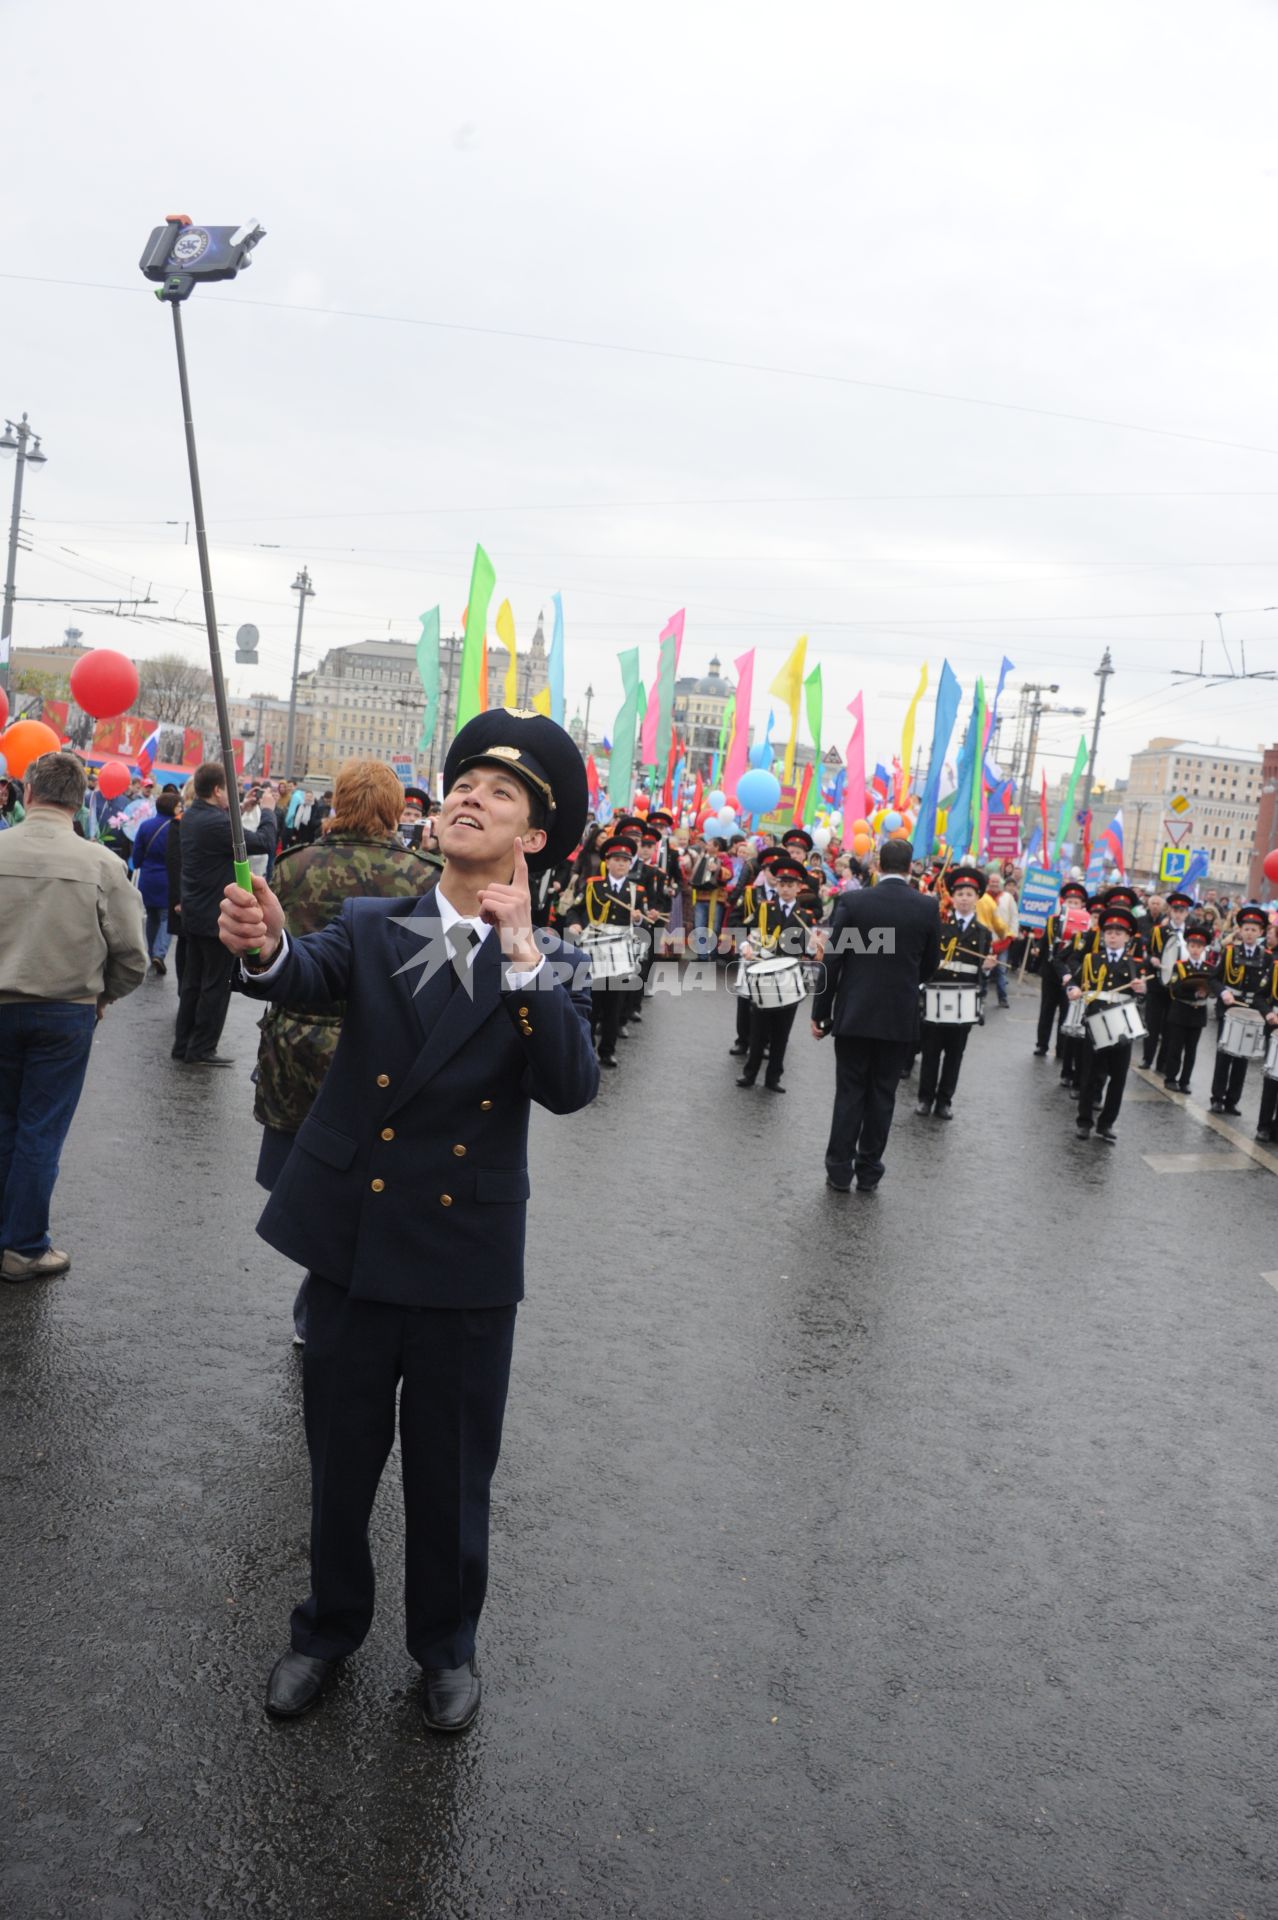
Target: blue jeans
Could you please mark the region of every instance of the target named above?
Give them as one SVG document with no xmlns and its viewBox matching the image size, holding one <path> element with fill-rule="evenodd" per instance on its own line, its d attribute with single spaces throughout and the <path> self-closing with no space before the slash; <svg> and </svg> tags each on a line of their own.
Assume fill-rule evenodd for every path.
<svg viewBox="0 0 1278 1920">
<path fill-rule="evenodd" d="M 712 956 L 717 950 L 719 934 L 723 917 L 723 903 L 701 899 L 694 902 L 693 913 L 693 934 L 689 945 L 693 954 L 702 957 Z M 711 917 L 713 908 L 713 924 Z"/>
<path fill-rule="evenodd" d="M 167 907 L 157 908 L 147 906 L 145 912 L 147 949 L 150 957 L 155 960 L 163 961 L 170 945 L 170 936 Z"/>
<path fill-rule="evenodd" d="M 0 1004 L 0 1248 L 32 1258 L 50 1247 L 48 1223 L 50 1202 L 59 1169 L 60 1153 L 82 1090 L 96 1023 L 94 1004 L 54 1001 Z"/>
</svg>

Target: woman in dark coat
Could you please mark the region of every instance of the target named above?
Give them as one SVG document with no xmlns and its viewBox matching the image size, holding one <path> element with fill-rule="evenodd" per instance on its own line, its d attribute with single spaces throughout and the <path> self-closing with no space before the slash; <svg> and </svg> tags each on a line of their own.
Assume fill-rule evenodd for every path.
<svg viewBox="0 0 1278 1920">
<path fill-rule="evenodd" d="M 132 863 L 145 909 L 147 948 L 153 975 L 163 976 L 168 972 L 165 960 L 171 937 L 168 914 L 170 893 L 166 845 L 174 831 L 174 817 L 180 804 L 177 789 L 166 787 L 157 795 L 155 815 L 143 821 L 138 828 L 133 844 Z"/>
</svg>

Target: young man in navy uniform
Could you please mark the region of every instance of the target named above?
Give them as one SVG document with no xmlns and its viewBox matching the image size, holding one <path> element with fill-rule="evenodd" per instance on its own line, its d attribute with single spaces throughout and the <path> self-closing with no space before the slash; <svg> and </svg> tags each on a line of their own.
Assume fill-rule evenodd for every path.
<svg viewBox="0 0 1278 1920">
<path fill-rule="evenodd" d="M 926 985 L 979 987 L 983 977 L 995 969 L 991 932 L 976 916 L 977 902 L 986 890 L 986 876 L 979 867 L 964 865 L 951 870 L 947 877 L 952 909 L 941 917 L 941 958 L 938 970 Z M 972 1023 L 944 1024 L 923 1019 L 917 1116 L 952 1119 L 952 1104 Z"/>
<path fill-rule="evenodd" d="M 1236 920 L 1240 938 L 1226 942 L 1215 970 L 1219 1003 L 1225 1007 L 1241 1006 L 1265 1016 L 1272 1010 L 1268 989 L 1274 969 L 1273 958 L 1263 943 L 1268 914 L 1263 906 L 1247 903 L 1238 909 Z M 1238 1117 L 1249 1064 L 1249 1060 L 1229 1055 L 1218 1044 L 1211 1093 L 1211 1111 Z"/>
<path fill-rule="evenodd" d="M 223 943 L 241 958 L 241 991 L 308 1010 L 345 1002 L 342 1034 L 331 1067 L 258 1225 L 264 1239 L 308 1270 L 308 1330 L 303 1373 L 306 1432 L 312 1467 L 311 1593 L 292 1613 L 292 1645 L 271 1671 L 265 1705 L 275 1718 L 295 1718 L 314 1705 L 342 1659 L 361 1644 L 373 1619 L 374 1583 L 367 1522 L 394 1436 L 397 1386 L 406 1526 L 407 1649 L 424 1670 L 423 1715 L 433 1730 L 458 1733 L 472 1721 L 481 1701 L 474 1640 L 487 1585 L 489 1486 L 497 1462 L 523 1267 L 530 1101 L 558 1114 L 584 1108 L 597 1092 L 587 958 L 533 924 L 528 870 L 564 857 L 579 839 L 588 809 L 584 763 L 567 733 L 546 717 L 497 709 L 478 715 L 455 737 L 446 760 L 437 840 L 445 862 L 436 887 L 418 900 L 351 898 L 327 928 L 290 942 L 279 903 L 264 881 L 226 889 L 219 926 Z"/>
</svg>

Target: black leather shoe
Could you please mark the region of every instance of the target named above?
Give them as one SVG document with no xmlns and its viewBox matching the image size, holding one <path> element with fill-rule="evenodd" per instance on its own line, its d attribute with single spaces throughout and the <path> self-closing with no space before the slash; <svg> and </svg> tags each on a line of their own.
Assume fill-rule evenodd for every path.
<svg viewBox="0 0 1278 1920">
<path fill-rule="evenodd" d="M 755 1084 L 755 1079 L 751 1076 L 743 1075 L 737 1079 L 735 1084 L 741 1088 L 752 1088 Z"/>
<path fill-rule="evenodd" d="M 1111 1129 L 1102 1127 L 1098 1127 L 1096 1133 L 1096 1138 L 1109 1144 L 1116 1144 L 1118 1135 Z"/>
<path fill-rule="evenodd" d="M 1241 1108 L 1235 1105 L 1223 1105 L 1220 1111 L 1225 1115 L 1235 1117 L 1241 1117 Z"/>
<path fill-rule="evenodd" d="M 422 1700 L 422 1713 L 426 1724 L 434 1730 L 445 1733 L 459 1733 L 470 1725 L 478 1712 L 481 1700 L 481 1684 L 474 1656 L 466 1665 L 452 1669 L 424 1669 L 424 1688 Z"/>
<path fill-rule="evenodd" d="M 920 1100 L 915 1107 L 916 1115 L 920 1117 L 930 1117 L 932 1110 L 932 1105 L 930 1101 Z"/>
<path fill-rule="evenodd" d="M 952 1112 L 952 1108 L 949 1103 L 938 1103 L 934 1109 L 935 1118 L 945 1121 L 951 1120 L 953 1116 Z"/>
<path fill-rule="evenodd" d="M 827 1186 L 840 1193 L 849 1193 L 853 1186 L 851 1181 L 844 1182 L 836 1180 L 827 1172 L 826 1179 Z"/>
<path fill-rule="evenodd" d="M 737 1044 L 729 1048 L 729 1053 L 731 1057 L 744 1057 L 748 1050 L 745 1045 Z"/>
<path fill-rule="evenodd" d="M 617 1068 L 618 1064 L 615 1056 L 600 1054 L 598 1057 L 598 1064 L 602 1067 L 613 1069 Z"/>
<path fill-rule="evenodd" d="M 1092 1130 L 1089 1123 L 1080 1122 L 1076 1124 L 1076 1133 L 1078 1138 L 1085 1140 L 1089 1138 Z"/>
<path fill-rule="evenodd" d="M 291 1650 L 281 1656 L 271 1671 L 266 1692 L 266 1711 L 274 1718 L 290 1719 L 299 1717 L 313 1708 L 335 1673 L 340 1662 L 307 1655 Z"/>
<path fill-rule="evenodd" d="M 1039 1058 L 1047 1057 L 1048 1048 L 1044 1047 L 1036 1047 L 1034 1050 L 1034 1057 Z"/>
<path fill-rule="evenodd" d="M 765 1080 L 765 1090 L 777 1094 L 784 1094 L 787 1090 L 778 1082 Z"/>
</svg>

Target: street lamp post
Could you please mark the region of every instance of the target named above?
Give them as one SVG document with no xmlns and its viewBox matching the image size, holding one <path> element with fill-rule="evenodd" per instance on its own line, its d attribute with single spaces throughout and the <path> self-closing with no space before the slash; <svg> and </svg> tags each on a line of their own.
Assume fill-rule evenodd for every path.
<svg viewBox="0 0 1278 1920">
<path fill-rule="evenodd" d="M 288 713 L 285 754 L 288 778 L 293 781 L 297 777 L 294 758 L 298 683 L 304 614 L 306 599 L 315 596 L 307 568 L 303 567 L 298 574 L 290 590 L 299 593 L 299 604 Z"/>
<path fill-rule="evenodd" d="M 590 750 L 590 736 L 589 729 L 591 704 L 594 698 L 593 687 L 588 684 L 585 694 L 585 711 L 583 733 L 584 754 L 588 757 Z"/>
<path fill-rule="evenodd" d="M 0 452 L 16 454 L 15 474 L 2 614 L 0 618 L 0 690 L 7 696 L 9 690 L 11 638 L 15 595 L 15 577 L 24 475 L 27 465 L 41 466 L 48 459 L 41 448 L 40 436 L 34 433 L 24 412 L 18 424 L 6 419 L 4 436 L 0 436 Z"/>
</svg>

